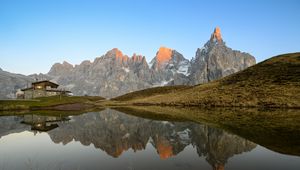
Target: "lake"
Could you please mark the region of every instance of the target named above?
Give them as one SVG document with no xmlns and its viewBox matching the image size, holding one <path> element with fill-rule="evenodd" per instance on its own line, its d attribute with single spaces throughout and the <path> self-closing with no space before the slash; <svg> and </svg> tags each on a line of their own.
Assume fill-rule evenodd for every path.
<svg viewBox="0 0 300 170">
<path fill-rule="evenodd" d="M 32 114 L 0 116 L 0 170 L 13 169 L 68 169 L 72 170 L 79 169 L 110 169 L 115 170 L 119 169 L 138 170 L 164 170 L 168 169 L 177 170 L 185 169 L 192 170 L 196 169 L 219 170 L 231 170 L 265 169 L 280 170 L 284 169 L 295 170 L 300 170 L 300 159 L 298 151 L 293 150 L 293 146 L 288 146 L 286 152 L 276 148 L 285 144 L 281 141 L 280 145 L 274 145 L 269 142 L 261 142 L 263 146 L 254 142 L 262 138 L 259 131 L 254 131 L 257 135 L 250 133 L 242 137 L 229 130 L 207 123 L 194 122 L 180 119 L 160 118 L 155 119 L 139 117 L 111 109 L 105 109 L 101 111 L 67 116 L 58 115 L 46 116 L 36 113 Z M 300 135 L 297 130 L 292 142 L 287 140 L 286 145 L 299 144 L 295 139 Z M 235 130 L 241 135 L 247 134 L 243 128 Z M 265 135 L 265 141 L 272 141 L 269 136 Z M 280 153 L 273 150 L 282 151 Z"/>
</svg>

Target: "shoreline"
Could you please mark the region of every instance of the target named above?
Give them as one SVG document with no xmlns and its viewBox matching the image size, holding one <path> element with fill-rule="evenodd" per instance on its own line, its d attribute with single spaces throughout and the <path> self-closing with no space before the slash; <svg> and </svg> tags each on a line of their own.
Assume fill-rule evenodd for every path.
<svg viewBox="0 0 300 170">
<path fill-rule="evenodd" d="M 219 105 L 207 104 L 209 105 L 201 104 L 175 103 L 171 104 L 161 103 L 131 103 L 123 102 L 108 100 L 92 102 L 85 102 L 63 103 L 59 103 L 59 102 L 54 105 L 32 106 L 29 104 L 19 104 L 19 102 L 40 102 L 40 100 L 0 100 L 0 111 L 23 111 L 27 110 L 28 111 L 45 110 L 68 111 L 82 111 L 92 109 L 96 109 L 100 107 L 110 108 L 119 107 L 162 107 L 186 108 L 212 109 L 217 108 L 226 108 L 230 109 L 241 108 L 239 109 L 246 108 L 253 108 L 267 110 L 275 109 L 286 110 L 292 109 L 295 110 L 300 110 L 300 106 L 273 106 L 251 105 Z M 11 103 L 6 105 L 4 101 L 8 101 Z M 78 98 L 82 98 L 79 95 Z"/>
</svg>

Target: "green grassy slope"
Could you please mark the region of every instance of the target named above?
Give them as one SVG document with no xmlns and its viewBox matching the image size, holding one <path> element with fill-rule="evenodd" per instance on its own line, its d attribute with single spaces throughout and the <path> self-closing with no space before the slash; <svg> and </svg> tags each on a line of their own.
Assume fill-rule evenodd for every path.
<svg viewBox="0 0 300 170">
<path fill-rule="evenodd" d="M 51 97 L 47 97 L 37 98 L 33 100 L 0 100 L 0 110 L 14 110 L 35 109 L 56 109 L 55 107 L 59 107 L 57 109 L 60 110 L 64 110 L 63 105 L 68 106 L 67 110 L 71 110 L 73 108 L 69 108 L 74 104 L 78 104 L 75 109 L 76 110 L 80 109 L 81 107 L 83 108 L 96 102 L 100 100 L 104 100 L 104 98 L 96 96 L 61 96 L 63 97 L 57 96 L 53 96 Z"/>
<path fill-rule="evenodd" d="M 180 86 L 168 86 L 158 87 L 150 88 L 138 91 L 137 91 L 120 96 L 112 99 L 112 100 L 117 101 L 124 101 L 137 99 L 150 96 L 153 95 L 159 95 L 171 93 L 178 92 L 178 91 L 186 89 L 191 88 L 190 86 L 178 85 Z"/>
<path fill-rule="evenodd" d="M 172 91 L 172 87 L 164 87 L 169 90 L 165 92 L 164 88 L 156 89 L 155 93 L 146 90 L 127 94 L 112 100 L 117 100 L 127 104 L 140 105 L 162 105 L 207 106 L 214 106 L 225 107 L 229 106 L 240 107 L 279 107 L 300 108 L 300 53 L 291 53 L 273 57 L 265 61 L 248 68 L 245 70 L 234 74 L 216 81 L 205 84 L 195 86 L 176 89 L 176 86 Z"/>
</svg>

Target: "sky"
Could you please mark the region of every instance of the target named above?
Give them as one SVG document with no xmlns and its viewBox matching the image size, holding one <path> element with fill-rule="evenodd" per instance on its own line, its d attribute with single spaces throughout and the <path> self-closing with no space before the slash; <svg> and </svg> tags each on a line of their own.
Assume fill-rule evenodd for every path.
<svg viewBox="0 0 300 170">
<path fill-rule="evenodd" d="M 257 63 L 278 54 L 300 51 L 300 11 L 300 0 L 250 0 L 246 1 L 230 0 L 217 0 L 212 1 L 190 0 L 95 0 L 0 0 L 0 68 L 6 71 L 28 75 L 35 73 L 47 73 L 54 63 L 66 61 L 72 64 L 79 64 L 84 60 L 93 60 L 97 57 L 104 55 L 107 51 L 113 48 L 118 48 L 130 57 L 134 53 L 146 56 L 148 62 L 154 57 L 159 47 L 164 46 L 174 49 L 183 54 L 185 58 L 190 59 L 195 56 L 196 48 L 201 48 L 209 39 L 211 34 L 216 26 L 220 26 L 223 39 L 230 48 L 249 53 L 256 57 Z"/>
</svg>

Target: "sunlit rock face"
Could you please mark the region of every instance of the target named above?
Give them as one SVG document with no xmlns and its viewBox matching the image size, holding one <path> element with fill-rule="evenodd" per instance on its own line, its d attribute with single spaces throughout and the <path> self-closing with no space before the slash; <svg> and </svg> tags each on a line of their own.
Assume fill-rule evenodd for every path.
<svg viewBox="0 0 300 170">
<path fill-rule="evenodd" d="M 148 143 L 152 144 L 161 159 L 167 159 L 175 156 L 184 150 L 186 146 L 190 145 L 194 146 L 199 157 L 204 156 L 208 162 L 215 169 L 222 169 L 227 162 L 227 160 L 237 154 L 249 151 L 257 146 L 251 142 L 232 134 L 226 133 L 225 131 L 209 127 L 206 125 L 184 122 L 157 121 L 127 115 L 114 110 L 107 109 L 107 110 L 97 113 L 91 113 L 72 117 L 70 122 L 58 124 L 60 127 L 48 132 L 48 133 L 53 142 L 67 144 L 73 140 L 78 141 L 84 145 L 92 145 L 104 151 L 109 155 L 113 157 L 118 157 L 131 148 L 133 151 L 144 150 Z"/>
<path fill-rule="evenodd" d="M 163 69 L 164 65 L 165 65 L 171 60 L 172 54 L 172 49 L 171 49 L 164 47 L 160 47 L 158 52 L 157 52 L 156 56 L 153 60 L 152 68 L 155 70 L 158 70 Z"/>
<path fill-rule="evenodd" d="M 179 77 L 182 77 L 187 78 L 188 74 L 188 70 L 190 66 L 190 62 L 186 59 L 183 56 L 183 55 L 176 51 L 166 47 L 160 47 L 155 57 L 151 60 L 150 65 L 152 70 L 154 70 L 158 78 L 159 78 L 156 84 L 154 83 L 155 86 L 174 85 L 178 85 L 187 84 L 184 82 L 180 81 Z"/>
<path fill-rule="evenodd" d="M 211 36 L 210 41 L 219 41 L 217 42 L 222 43 L 223 42 L 220 28 L 218 27 L 217 26 L 214 30 L 214 31 Z"/>
</svg>

